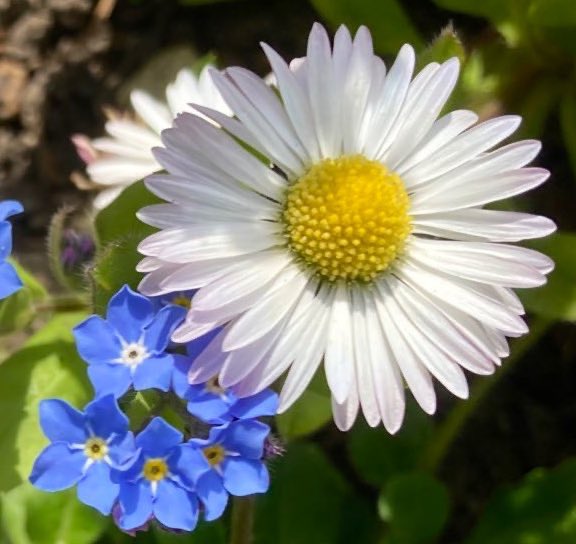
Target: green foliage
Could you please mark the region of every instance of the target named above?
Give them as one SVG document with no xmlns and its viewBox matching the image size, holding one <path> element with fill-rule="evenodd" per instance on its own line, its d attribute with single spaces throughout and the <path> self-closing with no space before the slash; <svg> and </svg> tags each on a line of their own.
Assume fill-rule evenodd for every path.
<svg viewBox="0 0 576 544">
<path fill-rule="evenodd" d="M 47 295 L 46 291 L 36 278 L 16 262 L 12 262 L 16 269 L 23 283 L 23 287 L 13 295 L 0 301 L 0 334 L 10 333 L 16 331 L 22 331 L 32 320 L 36 315 L 36 305 L 46 299 Z"/>
<path fill-rule="evenodd" d="M 441 63 L 453 57 L 457 57 L 462 65 L 466 58 L 466 53 L 463 44 L 452 26 L 452 24 L 443 29 L 440 33 L 427 48 L 418 55 L 418 67 L 421 68 L 427 64 L 433 62 Z"/>
<path fill-rule="evenodd" d="M 432 434 L 432 424 L 429 417 L 425 414 L 412 402 L 408 401 L 406 419 L 400 431 L 394 436 L 390 435 L 383 427 L 371 428 L 358 422 L 349 433 L 348 444 L 350 460 L 358 473 L 363 480 L 377 487 L 384 485 L 394 474 L 414 469 L 418 464 L 420 454 Z"/>
<path fill-rule="evenodd" d="M 1 518 L 2 536 L 0 536 L 0 544 L 90 544 L 95 542 L 108 525 L 108 520 L 93 509 L 79 502 L 73 490 L 56 493 L 47 493 L 39 491 L 26 482 L 1 496 Z"/>
<path fill-rule="evenodd" d="M 520 291 L 521 298 L 527 310 L 540 316 L 556 320 L 576 321 L 576 234 L 558 232 L 541 240 L 533 241 L 530 246 L 546 254 L 555 261 L 555 269 L 549 277 L 547 284 L 539 288 Z"/>
<path fill-rule="evenodd" d="M 73 344 L 71 329 L 86 316 L 80 313 L 57 314 L 36 334 L 29 339 L 19 351 L 4 361 L 0 367 L 0 413 L 5 414 L 0 420 L 0 491 L 7 491 L 27 479 L 34 459 L 47 442 L 40 429 L 38 417 L 38 404 L 42 399 L 56 397 L 62 398 L 77 406 L 81 406 L 88 401 L 90 394 L 85 371 L 87 365 L 79 359 Z"/>
<path fill-rule="evenodd" d="M 574 177 L 576 177 L 576 90 L 571 93 L 567 90 L 562 99 L 560 110 L 560 121 L 563 133 L 564 142 L 571 166 Z"/>
<path fill-rule="evenodd" d="M 376 51 L 382 54 L 389 53 L 396 53 L 403 43 L 408 42 L 418 49 L 421 45 L 421 38 L 407 15 L 397 0 L 380 0 L 376 3 L 372 0 L 312 0 L 312 4 L 321 15 L 334 27 L 344 24 L 348 26 L 351 31 L 362 25 L 369 25 Z"/>
<path fill-rule="evenodd" d="M 376 540 L 377 523 L 375 510 L 367 506 L 361 496 L 358 496 L 317 446 L 303 443 L 291 445 L 286 455 L 271 466 L 272 484 L 268 494 L 258 497 L 257 508 L 255 544 L 300 544 L 304 543 L 325 544 L 347 544 L 352 541 L 359 544 L 373 544 Z"/>
<path fill-rule="evenodd" d="M 325 380 L 323 372 L 318 372 L 306 390 L 298 400 L 286 413 L 276 416 L 276 420 L 279 432 L 287 440 L 308 435 L 318 430 L 332 419 L 332 414 L 330 398 L 330 393 Z"/>
<path fill-rule="evenodd" d="M 137 251 L 137 246 L 144 238 L 156 230 L 140 222 L 136 217 L 136 212 L 146 206 L 160 201 L 146 189 L 143 182 L 138 182 L 126 188 L 118 198 L 107 207 L 100 211 L 95 220 L 95 224 L 98 247 L 98 251 L 93 268 L 91 272 L 92 284 L 93 305 L 96 313 L 103 313 L 109 298 L 126 283 L 135 289 L 142 276 L 134 269 L 142 257 Z"/>
<path fill-rule="evenodd" d="M 444 485 L 427 473 L 414 472 L 405 474 L 399 474 L 390 479 L 380 496 L 378 506 L 381 518 L 389 524 L 389 537 L 385 540 L 391 544 L 422 544 L 434 541 L 440 534 L 448 518 L 450 510 L 450 503 L 448 493 Z"/>
<path fill-rule="evenodd" d="M 576 26 L 576 9 L 573 0 L 531 0 L 529 14 L 531 20 L 536 25 L 552 27 L 561 27 Z"/>
<path fill-rule="evenodd" d="M 576 540 L 576 460 L 570 460 L 552 470 L 538 469 L 529 474 L 522 483 L 515 487 L 499 491 L 488 505 L 480 521 L 465 544 L 573 544 Z"/>
</svg>

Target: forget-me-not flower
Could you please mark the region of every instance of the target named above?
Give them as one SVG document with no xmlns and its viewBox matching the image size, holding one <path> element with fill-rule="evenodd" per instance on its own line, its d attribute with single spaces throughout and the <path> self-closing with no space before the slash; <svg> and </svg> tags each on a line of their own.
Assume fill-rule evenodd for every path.
<svg viewBox="0 0 576 544">
<path fill-rule="evenodd" d="M 22 286 L 22 282 L 18 276 L 12 264 L 5 260 L 10 256 L 12 248 L 12 227 L 7 218 L 22 212 L 23 208 L 19 202 L 10 200 L 0 202 L 0 299 L 6 298 L 18 290 Z"/>
<path fill-rule="evenodd" d="M 77 485 L 77 493 L 80 501 L 97 509 L 104 514 L 109 514 L 118 495 L 119 485 L 110 479 L 113 471 L 126 469 L 135 458 L 134 438 L 129 429 L 128 419 L 120 410 L 113 396 L 109 395 L 97 399 L 88 404 L 83 413 L 60 399 L 43 400 L 40 404 L 40 423 L 44 433 L 52 442 L 40 454 L 34 464 L 30 477 L 31 483 L 38 488 L 47 491 L 59 491 Z"/>
<path fill-rule="evenodd" d="M 183 434 L 162 419 L 156 416 L 136 438 L 136 445 L 140 452 L 137 460 L 128 470 L 117 474 L 120 489 L 116 519 L 120 527 L 126 531 L 131 531 L 146 524 L 150 519 L 155 518 L 163 525 L 172 529 L 193 530 L 197 522 L 199 512 L 200 500 L 204 509 L 205 520 L 213 520 L 221 515 L 226 505 L 227 495 L 218 484 L 218 479 L 202 462 L 202 455 L 200 451 L 182 442 Z"/>
<path fill-rule="evenodd" d="M 191 458 L 190 462 L 200 462 L 195 471 L 210 468 L 212 473 L 217 475 L 220 489 L 234 496 L 243 496 L 266 492 L 269 486 L 269 475 L 266 465 L 262 460 L 264 451 L 264 443 L 271 429 L 265 424 L 255 420 L 238 420 L 223 426 L 211 428 L 208 439 L 194 439 L 189 442 L 190 446 L 202 452 L 203 458 Z M 198 493 L 204 493 L 203 481 L 199 480 L 197 484 Z"/>
<path fill-rule="evenodd" d="M 152 388 L 168 391 L 172 381 L 172 375 L 176 357 L 172 354 L 165 352 L 170 340 L 171 333 L 181 322 L 186 312 L 184 308 L 174 305 L 168 305 L 158 311 L 154 311 L 154 305 L 148 298 L 133 291 L 128 286 L 124 287 L 110 299 L 105 320 L 95 314 L 74 328 L 74 334 L 79 354 L 88 364 L 88 374 L 98 396 L 111 393 L 118 397 L 124 394 L 132 385 L 137 391 Z"/>
</svg>

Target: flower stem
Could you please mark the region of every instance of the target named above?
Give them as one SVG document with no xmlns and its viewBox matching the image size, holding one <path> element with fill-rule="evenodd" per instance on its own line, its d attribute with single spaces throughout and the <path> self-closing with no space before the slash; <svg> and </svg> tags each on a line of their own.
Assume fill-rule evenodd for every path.
<svg viewBox="0 0 576 544">
<path fill-rule="evenodd" d="M 253 540 L 253 530 L 254 518 L 255 500 L 252 495 L 247 497 L 235 497 L 233 501 L 231 521 L 231 527 L 230 544 L 252 544 Z"/>
<path fill-rule="evenodd" d="M 468 420 L 492 389 L 504 375 L 518 361 L 538 342 L 549 329 L 554 321 L 542 318 L 538 318 L 533 321 L 530 334 L 513 342 L 511 355 L 505 360 L 502 368 L 496 371 L 494 375 L 478 381 L 468 400 L 460 403 L 447 417 L 434 435 L 433 439 L 425 450 L 420 463 L 423 469 L 434 472 L 440 467 L 445 457 L 449 453 L 454 441 Z"/>
</svg>

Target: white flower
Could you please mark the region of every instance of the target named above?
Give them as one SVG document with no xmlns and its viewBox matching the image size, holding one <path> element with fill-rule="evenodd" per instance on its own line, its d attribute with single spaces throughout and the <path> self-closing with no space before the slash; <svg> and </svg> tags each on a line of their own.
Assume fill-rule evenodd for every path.
<svg viewBox="0 0 576 544">
<path fill-rule="evenodd" d="M 226 130 L 184 113 L 162 136 L 164 146 L 155 155 L 169 174 L 152 176 L 146 182 L 151 191 L 170 203 L 143 208 L 139 217 L 162 230 L 141 242 L 142 291 L 150 295 L 199 288 L 185 323 L 174 333 L 174 341 L 187 342 L 222 324 L 224 329 L 194 363 L 189 378 L 197 384 L 219 372 L 219 382 L 242 396 L 262 390 L 288 370 L 281 392 L 280 412 L 286 410 L 302 393 L 322 362 L 332 395 L 334 418 L 340 429 L 350 428 L 360 407 L 372 427 L 382 422 L 391 433 L 400 429 L 405 408 L 404 383 L 427 413 L 436 411 L 433 376 L 455 395 L 464 398 L 469 394 L 463 368 L 478 374 L 490 374 L 508 352 L 506 337 L 526 334 L 522 305 L 510 288 L 541 286 L 554 264 L 544 255 L 508 243 L 546 235 L 556 228 L 550 220 L 534 215 L 482 209 L 484 205 L 530 190 L 545 181 L 550 173 L 540 168 L 523 168 L 540 150 L 538 141 L 522 141 L 493 149 L 519 126 L 520 118 L 506 115 L 476 125 L 477 116 L 469 111 L 457 111 L 438 117 L 458 77 L 458 60 L 430 64 L 413 78 L 414 50 L 405 44 L 390 70 L 374 55 L 369 31 L 362 27 L 352 41 L 347 28 L 338 29 L 332 50 L 325 29 L 316 24 L 310 34 L 307 56 L 290 69 L 270 47 L 263 45 L 278 84 L 278 94 L 250 71 L 234 67 L 212 77 L 237 119 L 200 109 Z M 254 148 L 263 160 L 246 150 Z"/>
<path fill-rule="evenodd" d="M 198 104 L 212 108 L 228 115 L 232 114 L 214 85 L 209 72 L 212 66 L 206 66 L 197 78 L 190 70 L 182 69 L 177 75 L 175 81 L 166 87 L 166 103 L 160 102 L 142 90 L 134 90 L 130 96 L 131 103 L 141 122 L 125 119 L 113 119 L 108 121 L 105 128 L 109 136 L 90 141 L 78 135 L 73 138 L 80 155 L 87 164 L 87 172 L 92 181 L 105 187 L 96 198 L 94 204 L 97 209 L 101 209 L 113 201 L 123 189 L 135 182 L 161 169 L 151 151 L 153 147 L 161 145 L 160 132 L 171 125 L 174 118 L 178 113 L 185 111 L 194 111 L 190 104 Z"/>
</svg>

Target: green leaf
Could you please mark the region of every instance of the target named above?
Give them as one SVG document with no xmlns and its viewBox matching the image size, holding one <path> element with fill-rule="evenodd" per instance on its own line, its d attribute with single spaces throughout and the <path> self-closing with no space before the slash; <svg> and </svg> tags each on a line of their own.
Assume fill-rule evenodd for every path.
<svg viewBox="0 0 576 544">
<path fill-rule="evenodd" d="M 276 416 L 276 420 L 279 432 L 287 440 L 289 440 L 310 434 L 318 430 L 326 424 L 331 418 L 332 411 L 331 408 L 330 393 L 322 372 L 318 372 L 305 391 L 299 399 L 286 413 Z"/>
<path fill-rule="evenodd" d="M 529 246 L 541 252 L 552 258 L 555 262 L 555 270 L 550 274 L 547 284 L 539 288 L 523 290 L 519 292 L 521 298 L 527 310 L 543 317 L 559 320 L 576 321 L 576 250 L 576 234 L 558 232 L 541 240 L 532 241 Z"/>
<path fill-rule="evenodd" d="M 207 522 L 200 521 L 198 525 L 191 534 L 183 538 L 182 534 L 177 534 L 168 532 L 155 528 L 154 532 L 155 540 L 157 544 L 188 544 L 226 544 L 226 533 L 223 522 L 220 520 L 217 521 Z"/>
<path fill-rule="evenodd" d="M 576 8 L 573 0 L 532 0 L 530 7 L 529 14 L 531 22 L 535 25 L 541 26 L 560 27 L 576 26 Z"/>
<path fill-rule="evenodd" d="M 319 448 L 311 444 L 298 443 L 290 446 L 286 455 L 271 466 L 272 482 L 270 490 L 264 495 L 258 496 L 257 505 L 255 535 L 255 544 L 300 544 L 304 543 L 325 544 L 348 544 L 352 541 L 356 544 L 372 544 L 377 541 L 376 537 L 378 525 L 375 513 L 360 497 L 356 495 L 342 476 L 332 465 Z"/>
<path fill-rule="evenodd" d="M 95 220 L 95 225 L 98 242 L 102 248 L 109 244 L 117 242 L 126 238 L 139 236 L 144 237 L 156 231 L 153 227 L 144 224 L 137 219 L 136 214 L 142 207 L 161 202 L 160 200 L 147 190 L 143 182 L 140 181 L 129 186 L 108 206 L 99 212 Z"/>
<path fill-rule="evenodd" d="M 448 518 L 450 510 L 450 500 L 445 486 L 431 475 L 426 473 L 412 472 L 414 473 L 396 475 L 390 479 L 380 496 L 378 506 L 381 518 L 389 524 L 391 541 L 395 544 L 421 544 L 433 542 L 442 530 Z"/>
<path fill-rule="evenodd" d="M 464 544 L 573 544 L 576 540 L 576 460 L 572 459 L 553 469 L 537 469 L 529 474 L 520 484 L 497 492 L 486 508 L 482 517 Z"/>
<path fill-rule="evenodd" d="M 363 480 L 377 487 L 382 487 L 395 473 L 412 470 L 418 464 L 419 456 L 425 444 L 432 434 L 432 424 L 429 417 L 422 412 L 413 402 L 408 402 L 406 420 L 397 435 L 392 436 L 383 427 L 370 428 L 366 425 L 356 424 L 350 433 L 348 443 L 350 460 Z"/>
<path fill-rule="evenodd" d="M 466 14 L 488 18 L 493 21 L 501 20 L 509 16 L 510 8 L 510 0 L 485 0 L 481 1 L 475 0 L 433 0 L 437 5 L 445 9 Z"/>
<path fill-rule="evenodd" d="M 136 270 L 136 266 L 142 257 L 137 250 L 138 244 L 147 236 L 157 230 L 137 220 L 136 212 L 145 206 L 161 202 L 147 190 L 144 183 L 140 181 L 128 187 L 107 207 L 100 211 L 96 218 L 95 223 L 99 250 L 93 267 L 91 271 L 92 285 L 92 299 L 95 312 L 100 314 L 104 313 L 109 299 L 114 294 L 126 283 L 135 290 L 142 276 Z"/>
<path fill-rule="evenodd" d="M 56 397 L 61 398 L 77 406 L 81 406 L 87 402 L 90 396 L 90 389 L 86 376 L 86 364 L 78 357 L 73 341 L 71 329 L 86 316 L 80 313 L 57 314 L 37 333 L 28 340 L 21 349 L 3 362 L 0 366 L 0 413 L 5 415 L 0 421 L 0 491 L 6 491 L 26 480 L 30 472 L 33 461 L 47 443 L 39 426 L 38 413 L 38 403 L 45 398 Z"/>
<path fill-rule="evenodd" d="M 574 176 L 576 177 L 576 91 L 568 90 L 565 94 L 561 101 L 560 108 L 560 119 L 564 140 L 566 151 L 567 151 Z"/>
<path fill-rule="evenodd" d="M 0 334 L 11 333 L 9 332 L 20 331 L 28 325 L 36 315 L 35 305 L 47 298 L 47 293 L 44 287 L 40 284 L 36 278 L 16 262 L 11 261 L 24 285 L 20 290 L 0 302 Z"/>
<path fill-rule="evenodd" d="M 46 493 L 33 488 L 29 483 L 24 483 L 7 493 L 3 493 L 1 499 L 1 520 L 2 530 L 9 544 L 90 544 L 96 541 L 108 524 L 108 520 L 93 509 L 83 504 L 77 499 L 75 491 L 71 490 L 57 493 Z"/>
<path fill-rule="evenodd" d="M 368 26 L 372 34 L 375 50 L 381 53 L 396 53 L 401 46 L 407 42 L 413 45 L 418 50 L 422 44 L 420 36 L 398 1 L 394 0 L 380 0 L 376 3 L 372 0 L 312 0 L 313 7 L 334 27 L 344 24 L 352 31 L 362 25 Z"/>
<path fill-rule="evenodd" d="M 104 314 L 109 300 L 123 285 L 128 284 L 132 289 L 136 289 L 142 277 L 136 270 L 136 266 L 142 257 L 136 249 L 143 236 L 131 234 L 114 243 L 109 244 L 106 249 L 100 252 L 91 271 L 92 289 L 92 302 L 95 313 L 102 315 Z"/>
<path fill-rule="evenodd" d="M 436 62 L 441 63 L 453 57 L 457 57 L 462 65 L 467 57 L 462 43 L 451 24 L 447 26 L 441 32 L 425 50 L 417 56 L 419 69 L 432 62 Z"/>
</svg>

